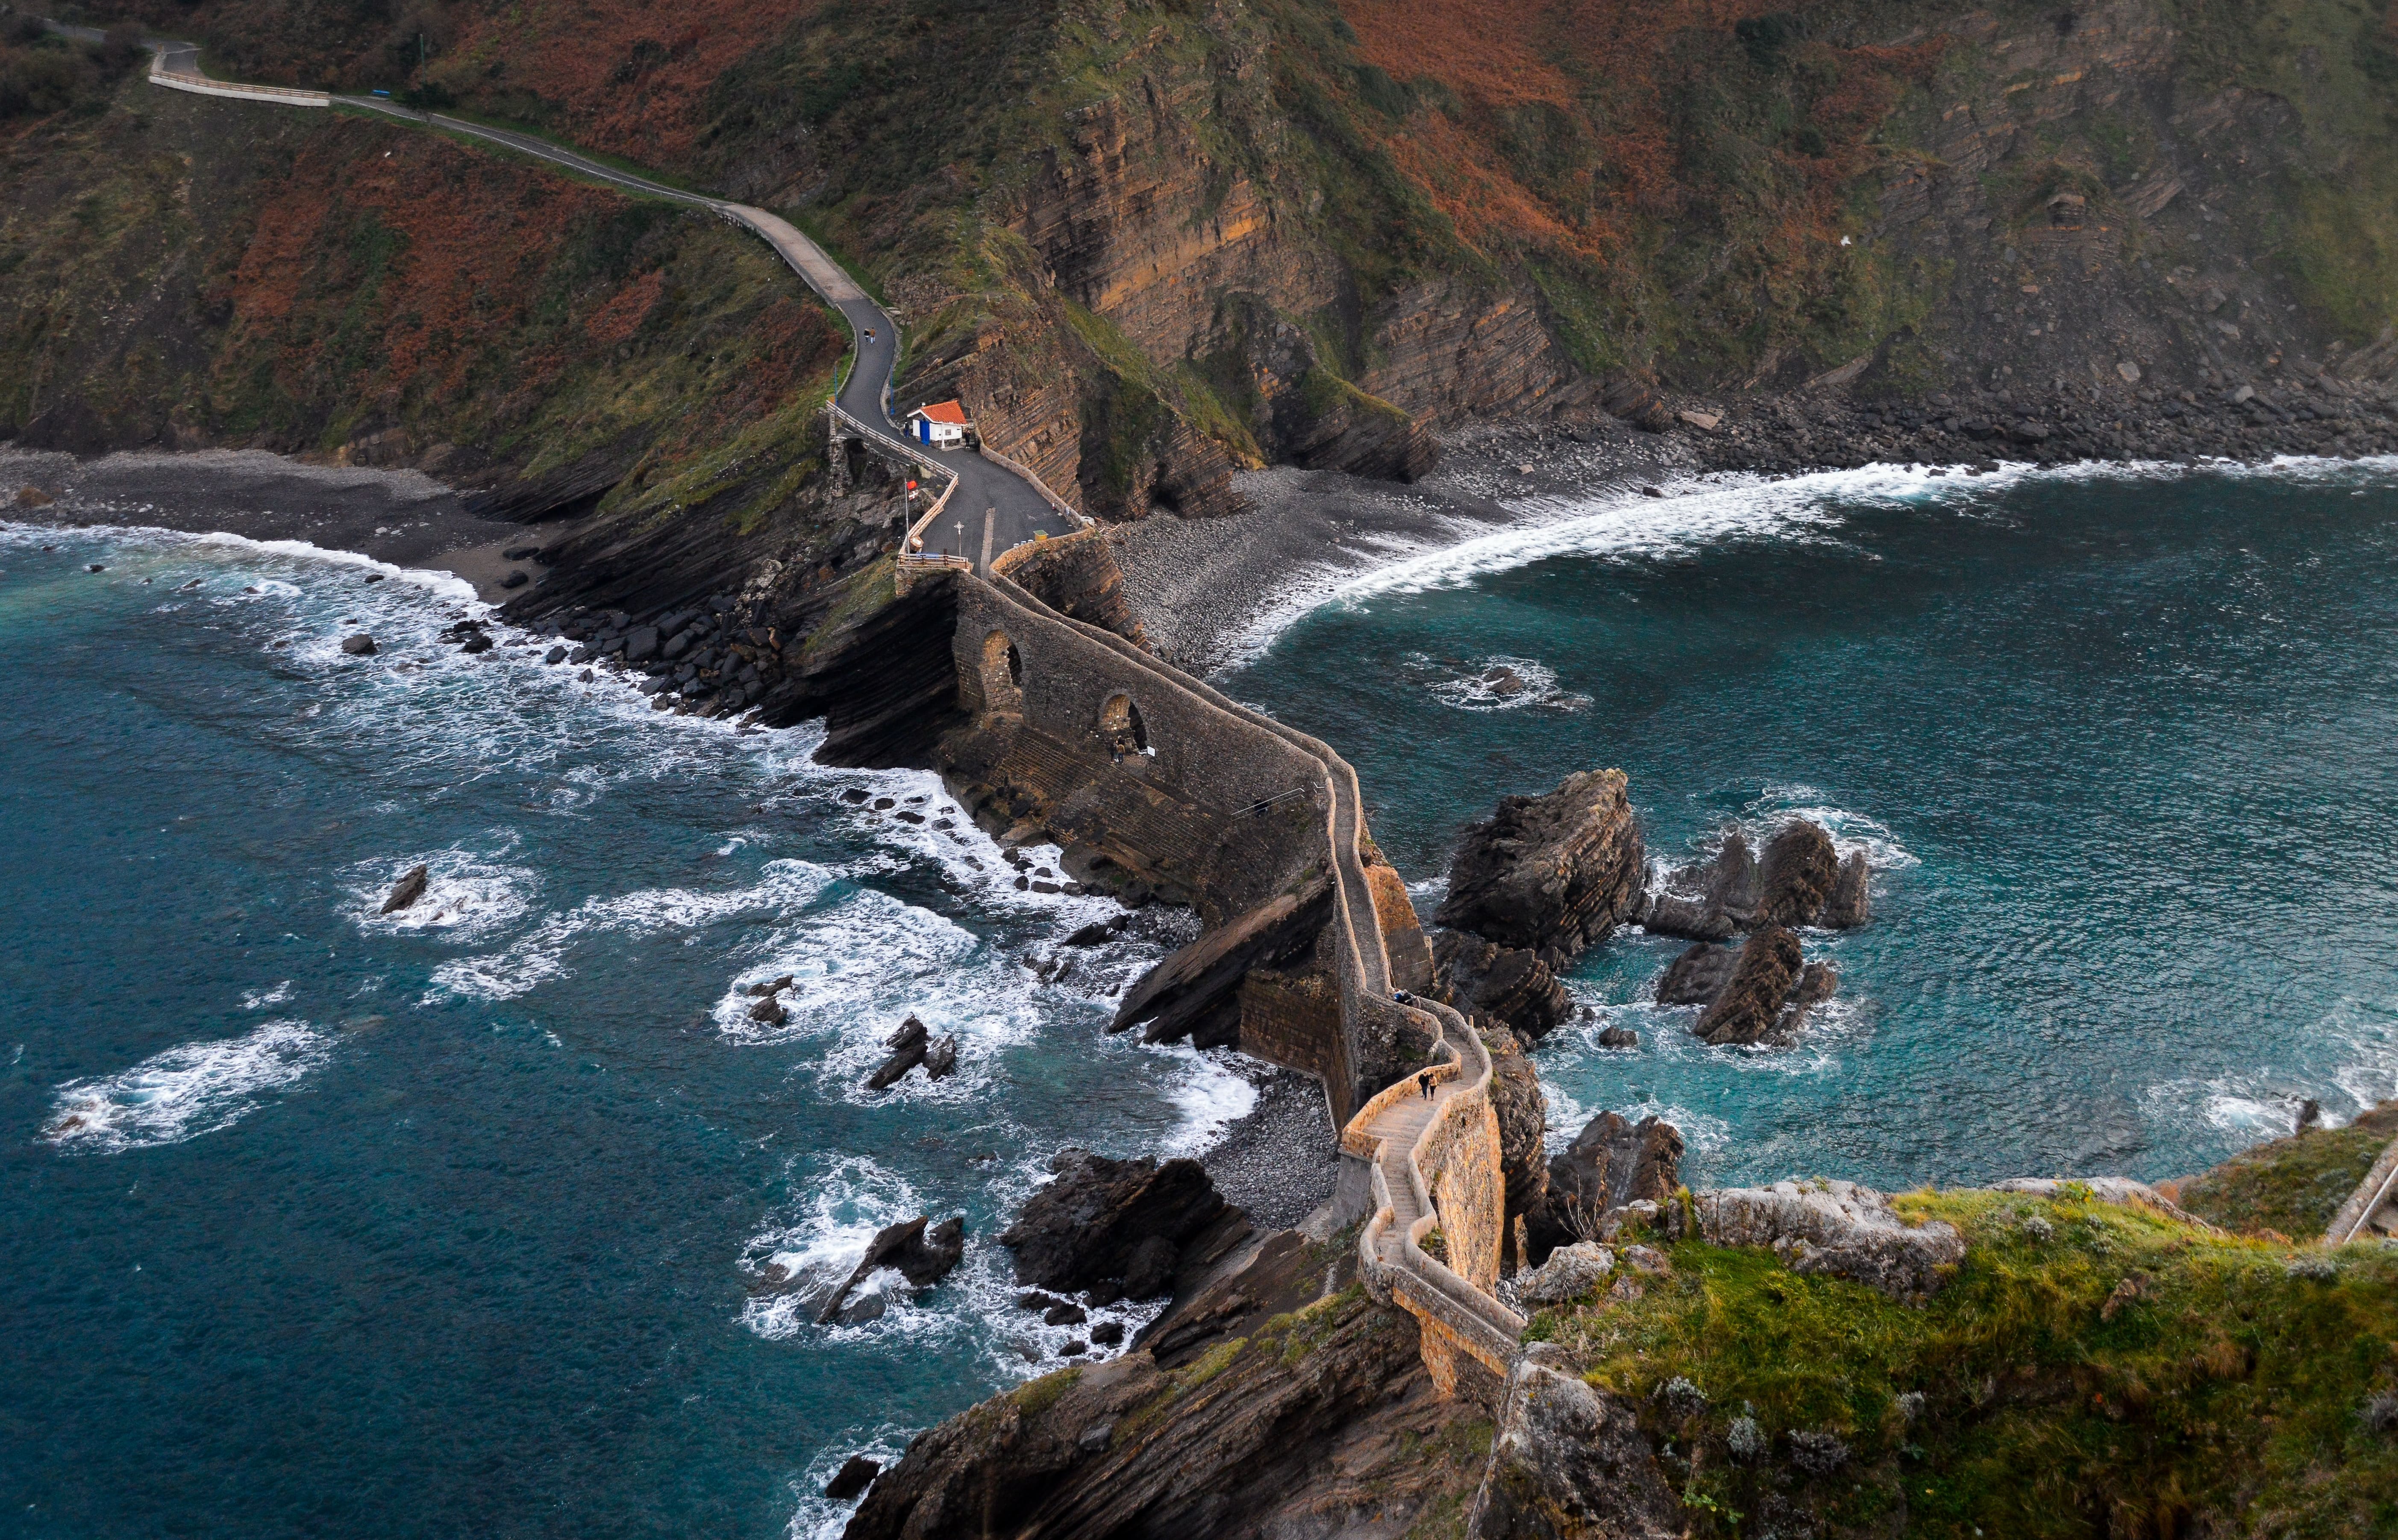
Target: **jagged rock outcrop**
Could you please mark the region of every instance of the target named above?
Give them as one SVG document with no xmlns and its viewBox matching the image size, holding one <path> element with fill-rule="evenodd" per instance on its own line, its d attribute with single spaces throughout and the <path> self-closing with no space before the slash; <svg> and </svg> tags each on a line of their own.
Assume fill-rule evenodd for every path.
<svg viewBox="0 0 2398 1540">
<path fill-rule="evenodd" d="M 1679 868 L 1668 875 L 1650 903 L 1641 922 L 1648 931 L 1705 942 L 1724 942 L 1749 924 L 1759 898 L 1758 864 L 1740 831 L 1729 830 L 1714 860 Z"/>
<path fill-rule="evenodd" d="M 1692 1030 L 1695 1036 L 1711 1045 L 1747 1044 L 1779 1040 L 1776 1029 L 1781 1025 L 1785 1004 L 1798 984 L 1803 966 L 1800 944 L 1795 933 L 1775 925 L 1756 931 L 1744 944 L 1730 981 Z"/>
<path fill-rule="evenodd" d="M 1433 944 L 1435 996 L 1481 1024 L 1500 1025 L 1519 1038 L 1535 1042 L 1571 1015 L 1571 1004 L 1565 987 L 1540 955 L 1527 948 L 1501 946 L 1463 931 L 1438 931 Z"/>
<path fill-rule="evenodd" d="M 1522 1302 L 1535 1306 L 1560 1304 L 1588 1296 L 1606 1281 L 1617 1263 L 1612 1249 L 1595 1241 L 1575 1241 L 1556 1247 L 1541 1265 L 1518 1277 L 1516 1296 Z"/>
<path fill-rule="evenodd" d="M 1821 826 L 1807 819 L 1794 819 L 1784 824 L 1768 844 L 1760 864 L 1760 895 L 1754 924 L 1801 927 L 1814 924 L 1835 887 L 1840 868 L 1830 837 Z"/>
<path fill-rule="evenodd" d="M 1676 957 L 1660 979 L 1654 992 L 1655 1002 L 1662 1005 L 1711 1005 L 1731 980 L 1741 954 L 1741 948 L 1699 942 Z"/>
<path fill-rule="evenodd" d="M 1660 978 L 1653 994 L 1658 1004 L 1715 1006 L 1726 994 L 1748 948 L 1698 943 L 1677 957 Z M 1838 971 L 1826 962 L 1807 962 L 1796 976 L 1771 1027 L 1754 1040 L 1781 1044 L 1796 1042 L 1812 1008 L 1833 998 L 1838 989 Z M 1749 1005 L 1761 1010 L 1764 998 L 1761 992 Z M 1770 989 L 1770 979 L 1758 979 L 1758 991 Z M 1699 1026 L 1705 1027 L 1708 1020 L 1704 1016 Z"/>
<path fill-rule="evenodd" d="M 874 1272 L 885 1267 L 897 1270 L 916 1288 L 931 1287 L 956 1266 L 963 1256 L 964 1223 L 961 1215 L 933 1225 L 926 1215 L 883 1227 L 878 1232 L 847 1279 L 825 1301 L 815 1317 L 820 1325 L 838 1319 L 851 1293 Z"/>
<path fill-rule="evenodd" d="M 1841 864 L 1830 895 L 1816 923 L 1829 929 L 1854 929 L 1867 924 L 1872 917 L 1868 888 L 1869 869 L 1865 853 L 1859 850 L 1851 853 Z"/>
<path fill-rule="evenodd" d="M 1816 1179 L 1805 1182 L 1782 1181 L 1765 1188 L 1718 1189 L 1696 1194 L 1687 1212 L 1679 1205 L 1667 1206 L 1668 1229 L 1679 1235 L 1695 1225 L 1698 1234 L 1713 1245 L 1770 1247 L 1793 1272 L 1826 1274 L 1866 1283 L 1895 1298 L 1920 1298 L 1937 1290 L 1965 1259 L 1966 1239 L 1953 1225 L 1939 1220 L 1910 1227 L 1902 1221 L 1879 1191 L 1847 1181 Z"/>
<path fill-rule="evenodd" d="M 1684 1142 L 1677 1127 L 1651 1115 L 1635 1122 L 1610 1110 L 1589 1120 L 1569 1147 L 1549 1161 L 1545 1198 L 1538 1210 L 1527 1214 L 1529 1235 L 1536 1259 L 1570 1241 L 1596 1238 L 1608 1212 L 1636 1201 L 1664 1202 L 1677 1190 Z"/>
<path fill-rule="evenodd" d="M 1469 1398 L 1441 1398 L 1423 1371 L 1413 1318 L 1379 1307 L 1354 1289 L 1318 1301 L 1324 1261 L 1308 1256 L 1287 1290 L 1242 1279 L 1248 1297 L 1285 1314 L 1269 1319 L 1254 1310 L 1223 1318 L 1241 1331 L 1194 1364 L 1163 1370 L 1148 1351 L 1064 1371 L 986 1401 L 919 1436 L 872 1487 L 844 1533 L 856 1540 L 1216 1540 L 1233 1535 L 1365 1535 L 1400 1533 L 1437 1504 L 1467 1501 L 1477 1471 L 1423 1454 L 1452 1425 L 1483 1414 Z"/>
<path fill-rule="evenodd" d="M 1466 1523 L 1470 1540 L 1668 1540 L 1683 1533 L 1678 1507 L 1630 1404 L 1584 1382 L 1563 1352 L 1537 1344 L 1519 1359 L 1507 1383 L 1490 1456 Z"/>
<path fill-rule="evenodd" d="M 1551 962 L 1569 961 L 1641 911 L 1646 856 L 1622 770 L 1569 774 L 1554 791 L 1540 797 L 1502 797 L 1491 818 L 1467 828 L 1450 865 L 1448 894 L 1436 916 L 1438 924 L 1475 933 L 1502 946 L 1529 949 Z"/>
<path fill-rule="evenodd" d="M 1505 1212 L 1510 1217 L 1537 1211 L 1546 1196 L 1548 1176 L 1544 1147 L 1546 1108 L 1537 1072 L 1516 1038 L 1503 1028 L 1484 1029 L 1482 1038 L 1491 1055 L 1492 1074 L 1489 1095 L 1499 1122 L 1502 1169 L 1505 1179 Z"/>
<path fill-rule="evenodd" d="M 1014 1252 L 1016 1280 L 1022 1285 L 1060 1292 L 1114 1289 L 1126 1297 L 1142 1298 L 1164 1292 L 1184 1244 L 1237 1212 L 1225 1204 L 1204 1168 L 1194 1159 L 1112 1159 L 1071 1148 L 1052 1158 L 1053 1182 L 1035 1192 L 999 1239 Z"/>
</svg>

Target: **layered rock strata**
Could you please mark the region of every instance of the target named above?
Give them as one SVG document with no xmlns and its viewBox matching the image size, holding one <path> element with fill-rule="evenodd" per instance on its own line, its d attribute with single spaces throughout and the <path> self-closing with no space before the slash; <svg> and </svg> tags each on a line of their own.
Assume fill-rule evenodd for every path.
<svg viewBox="0 0 2398 1540">
<path fill-rule="evenodd" d="M 1623 770 L 1575 772 L 1544 796 L 1502 797 L 1491 818 L 1467 828 L 1450 865 L 1448 894 L 1435 918 L 1440 925 L 1472 932 L 1490 943 L 1537 953 L 1554 968 L 1610 935 L 1618 924 L 1638 918 L 1643 894 L 1646 854 L 1628 799 Z"/>
</svg>

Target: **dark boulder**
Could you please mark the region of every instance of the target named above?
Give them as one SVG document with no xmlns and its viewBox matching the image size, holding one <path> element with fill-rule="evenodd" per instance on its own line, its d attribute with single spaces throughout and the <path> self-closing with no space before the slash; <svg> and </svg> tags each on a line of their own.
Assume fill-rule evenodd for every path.
<svg viewBox="0 0 2398 1540">
<path fill-rule="evenodd" d="M 1662 891 L 1650 904 L 1641 923 L 1648 931 L 1698 941 L 1724 941 L 1750 924 L 1758 901 L 1758 865 L 1741 832 L 1730 829 L 1713 860 L 1678 868 L 1665 878 Z"/>
<path fill-rule="evenodd" d="M 750 1020 L 768 1025 L 777 1026 L 787 1024 L 789 1012 L 780 1000 L 771 994 L 761 997 L 747 1012 Z"/>
<path fill-rule="evenodd" d="M 1536 954 L 1524 948 L 1501 946 L 1461 931 L 1440 931 L 1434 937 L 1434 987 L 1428 992 L 1485 1025 L 1496 1024 L 1529 1041 L 1536 1041 L 1570 1016 L 1570 998 L 1552 969 Z"/>
<path fill-rule="evenodd" d="M 955 1071 L 958 1055 L 958 1044 L 954 1035 L 945 1035 L 939 1038 L 932 1040 L 926 1048 L 923 1063 L 927 1078 L 936 1080 L 946 1078 Z"/>
<path fill-rule="evenodd" d="M 1502 797 L 1491 818 L 1468 827 L 1451 862 L 1449 893 L 1435 917 L 1442 926 L 1474 932 L 1488 941 L 1568 961 L 1641 912 L 1646 858 L 1639 831 L 1629 805 L 1623 771 L 1611 770 L 1571 774 L 1543 797 Z"/>
<path fill-rule="evenodd" d="M 1869 869 L 1864 851 L 1854 851 L 1842 862 L 1829 897 L 1816 923 L 1831 929 L 1852 929 L 1865 926 L 1872 917 L 1868 890 Z"/>
<path fill-rule="evenodd" d="M 1112 1280 L 1132 1296 L 1136 1283 L 1162 1288 L 1181 1246 L 1224 1215 L 1227 1208 L 1203 1166 L 1189 1158 L 1114 1160 L 1075 1148 L 1059 1153 L 1050 1164 L 1056 1179 L 1033 1194 L 1000 1240 L 1013 1252 L 1017 1284 L 1062 1292 L 1082 1292 Z"/>
<path fill-rule="evenodd" d="M 824 1490 L 823 1495 L 829 1500 L 845 1502 L 863 1493 L 882 1469 L 878 1461 L 864 1455 L 852 1455 L 842 1466 Z"/>
<path fill-rule="evenodd" d="M 1714 1045 L 1754 1044 L 1770 1037 L 1779 1022 L 1785 1002 L 1798 980 L 1802 968 L 1801 948 L 1796 934 L 1779 926 L 1769 926 L 1753 932 L 1744 945 L 1731 980 L 1692 1030 L 1702 1040 Z"/>
<path fill-rule="evenodd" d="M 818 1325 L 839 1319 L 850 1293 L 879 1268 L 896 1268 L 914 1288 L 931 1287 L 948 1274 L 963 1258 L 963 1219 L 957 1216 L 932 1226 L 927 1216 L 887 1225 L 878 1232 L 846 1280 L 828 1297 L 815 1317 Z"/>
<path fill-rule="evenodd" d="M 1638 1199 L 1663 1203 L 1677 1190 L 1684 1143 L 1677 1128 L 1651 1115 L 1635 1123 L 1611 1110 L 1589 1120 L 1567 1149 L 1549 1160 L 1545 1201 L 1527 1221 L 1536 1257 L 1572 1240 L 1596 1238 L 1600 1221 L 1609 1212 Z"/>
<path fill-rule="evenodd" d="M 911 1013 L 884 1041 L 890 1054 L 867 1080 L 869 1090 L 884 1091 L 926 1060 L 930 1047 L 928 1028 Z"/>
<path fill-rule="evenodd" d="M 1806 819 L 1795 819 L 1785 825 L 1768 844 L 1760 867 L 1760 893 L 1754 924 L 1795 927 L 1813 925 L 1832 892 L 1839 875 L 1838 860 L 1830 837 L 1821 826 Z"/>
<path fill-rule="evenodd" d="M 1741 953 L 1737 947 L 1698 943 L 1677 957 L 1660 979 L 1655 991 L 1655 1001 L 1662 1005 L 1710 1005 L 1731 980 Z"/>
<path fill-rule="evenodd" d="M 570 654 L 570 649 L 561 644 L 551 648 L 545 656 L 544 663 L 547 665 L 555 665 L 567 660 Z"/>
<path fill-rule="evenodd" d="M 491 650 L 494 644 L 489 636 L 479 630 L 466 634 L 461 644 L 460 650 L 468 655 L 478 654 Z"/>
<path fill-rule="evenodd" d="M 420 863 L 402 876 L 394 886 L 382 905 L 380 913 L 386 915 L 407 909 L 424 896 L 429 883 L 428 866 Z"/>
<path fill-rule="evenodd" d="M 498 586 L 504 590 L 513 590 L 526 585 L 530 581 L 529 574 L 521 570 L 513 570 L 501 580 Z"/>
<path fill-rule="evenodd" d="M 344 638 L 341 644 L 341 649 L 344 653 L 354 656 L 372 655 L 377 649 L 370 634 L 359 633 Z"/>
<path fill-rule="evenodd" d="M 1598 1033 L 1597 1041 L 1599 1046 L 1608 1049 L 1634 1049 L 1639 1046 L 1639 1034 L 1634 1029 L 1610 1025 Z"/>
<path fill-rule="evenodd" d="M 656 628 L 645 626 L 631 631 L 626 639 L 625 657 L 627 663 L 639 663 L 656 655 L 659 648 L 659 636 Z"/>
<path fill-rule="evenodd" d="M 1465 1516 L 1467 1540 L 1567 1540 L 1568 1536 L 1611 1540 L 1669 1540 L 1686 1533 L 1680 1510 L 1632 1403 L 1587 1383 L 1563 1351 L 1538 1344 L 1517 1362 L 1507 1382 L 1483 1482 Z"/>
</svg>

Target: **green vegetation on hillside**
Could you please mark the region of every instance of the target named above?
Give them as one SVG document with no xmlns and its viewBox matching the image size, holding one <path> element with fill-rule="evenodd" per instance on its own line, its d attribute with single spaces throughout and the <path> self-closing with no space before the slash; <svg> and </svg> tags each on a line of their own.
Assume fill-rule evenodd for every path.
<svg viewBox="0 0 2398 1540">
<path fill-rule="evenodd" d="M 1964 1230 L 1972 1248 L 1960 1274 L 1923 1306 L 1901 1305 L 1863 1285 L 1789 1272 L 1771 1252 L 1684 1242 L 1669 1249 L 1676 1272 L 1635 1302 L 1543 1313 L 1532 1329 L 1583 1355 L 1591 1379 L 1637 1399 L 1700 1536 L 1788 1532 L 1803 1508 L 1831 1535 L 2034 1536 L 2355 1535 L 2398 1533 L 2398 1251 L 2366 1244 L 2329 1252 L 2213 1234 L 2150 1211 L 2095 1203 L 2070 1190 L 2056 1202 L 1983 1191 L 1909 1195 L 1897 1202 L 1909 1220 L 1945 1219 Z"/>
<path fill-rule="evenodd" d="M 2218 1225 L 2249 1234 L 2271 1233 L 2296 1241 L 2317 1239 L 2398 1132 L 2398 1102 L 2372 1109 L 2347 1126 L 2334 1130 L 2313 1129 L 2243 1152 L 2180 1188 L 2180 1206 Z"/>
</svg>

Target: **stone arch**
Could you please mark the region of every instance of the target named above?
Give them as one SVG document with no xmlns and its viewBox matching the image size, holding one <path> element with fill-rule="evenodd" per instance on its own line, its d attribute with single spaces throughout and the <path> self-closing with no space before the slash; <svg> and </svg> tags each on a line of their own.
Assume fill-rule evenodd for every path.
<svg viewBox="0 0 2398 1540">
<path fill-rule="evenodd" d="M 1144 720 L 1138 706 L 1127 694 L 1119 693 L 1110 696 L 1102 707 L 1099 723 L 1099 734 L 1116 758 L 1137 754 L 1153 757 L 1156 751 L 1150 740 Z"/>
<path fill-rule="evenodd" d="M 994 629 L 984 638 L 977 674 L 986 712 L 1020 714 L 1023 708 L 1022 682 L 1025 669 L 1019 650 L 1004 630 Z"/>
</svg>

